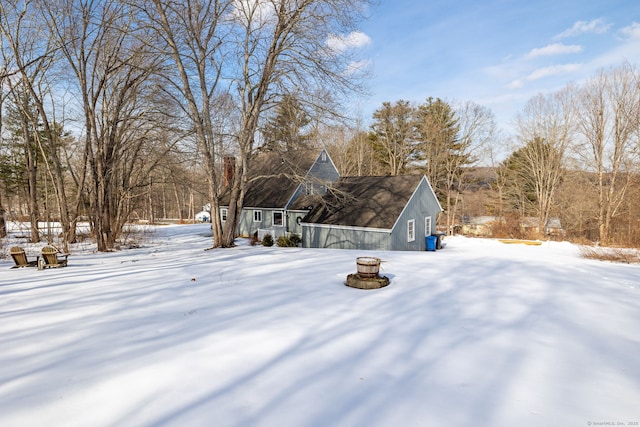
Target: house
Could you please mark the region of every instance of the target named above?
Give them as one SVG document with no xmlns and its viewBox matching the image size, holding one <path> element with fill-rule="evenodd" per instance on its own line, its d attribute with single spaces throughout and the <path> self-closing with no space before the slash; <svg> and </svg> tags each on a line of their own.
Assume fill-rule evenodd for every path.
<svg viewBox="0 0 640 427">
<path fill-rule="evenodd" d="M 210 222 L 211 215 L 210 214 L 210 209 L 206 205 L 201 212 L 199 212 L 194 216 L 195 222 L 202 223 L 206 222 Z"/>
<path fill-rule="evenodd" d="M 302 196 L 323 195 L 329 186 L 339 177 L 338 171 L 326 150 L 322 149 L 319 154 L 308 150 L 300 150 L 285 153 L 271 152 L 259 153 L 252 161 L 253 165 L 249 173 L 249 181 L 244 198 L 243 208 L 237 225 L 237 236 L 249 237 L 257 232 L 260 239 L 266 234 L 277 237 L 290 233 L 301 234 L 301 221 L 309 213 L 310 205 L 296 203 Z M 227 215 L 229 195 L 225 194 L 221 201 L 221 215 L 224 221 Z"/>
<path fill-rule="evenodd" d="M 564 235 L 564 231 L 562 227 L 560 219 L 556 217 L 548 218 L 546 223 L 542 230 L 545 236 L 559 237 Z M 526 232 L 536 234 L 540 234 L 541 230 L 539 218 L 535 217 L 526 217 L 521 220 L 521 228 Z"/>
<path fill-rule="evenodd" d="M 505 226 L 510 226 L 511 230 L 517 235 L 528 236 L 540 236 L 540 222 L 538 217 L 528 217 L 512 219 L 503 217 L 487 216 L 477 216 L 475 217 L 465 217 L 459 231 L 464 235 L 470 235 L 478 237 L 492 237 L 496 231 L 496 227 Z M 565 232 L 562 228 L 560 218 L 549 218 L 544 228 L 544 235 L 554 237 L 559 236 L 563 236 Z"/>
<path fill-rule="evenodd" d="M 317 202 L 314 208 L 302 221 L 302 247 L 312 248 L 368 249 L 385 250 L 410 250 L 421 251 L 426 249 L 425 237 L 435 233 L 436 219 L 442 208 L 433 190 L 426 177 L 422 175 L 340 177 L 328 192 Z"/>
<path fill-rule="evenodd" d="M 553 217 L 548 219 L 544 231 L 545 231 L 545 235 L 555 237 L 564 237 L 566 233 L 561 224 L 560 218 Z"/>
<path fill-rule="evenodd" d="M 470 235 L 478 237 L 489 237 L 492 233 L 492 228 L 497 221 L 503 221 L 504 219 L 493 216 L 476 216 L 474 217 L 465 217 L 461 226 L 460 229 L 461 234 L 466 235 Z"/>
</svg>

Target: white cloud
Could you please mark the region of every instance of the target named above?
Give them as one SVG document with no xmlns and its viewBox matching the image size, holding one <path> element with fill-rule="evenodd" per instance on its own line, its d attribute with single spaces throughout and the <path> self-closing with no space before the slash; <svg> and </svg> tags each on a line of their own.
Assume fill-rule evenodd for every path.
<svg viewBox="0 0 640 427">
<path fill-rule="evenodd" d="M 352 75 L 361 72 L 366 71 L 370 68 L 371 64 L 371 61 L 367 59 L 363 59 L 363 60 L 351 62 L 347 67 L 345 71 L 346 76 L 347 75 Z"/>
<path fill-rule="evenodd" d="M 640 23 L 634 22 L 632 24 L 628 26 L 621 29 L 620 32 L 625 38 L 633 40 L 640 40 Z"/>
<path fill-rule="evenodd" d="M 564 38 L 573 37 L 585 33 L 589 33 L 602 34 L 607 32 L 612 25 L 607 23 L 601 18 L 588 21 L 578 21 L 570 28 L 555 36 L 554 39 L 560 39 Z"/>
<path fill-rule="evenodd" d="M 527 80 L 531 81 L 552 76 L 573 73 L 581 69 L 581 64 L 564 64 L 562 65 L 555 65 L 541 68 L 536 70 L 527 76 Z"/>
<path fill-rule="evenodd" d="M 583 50 L 582 46 L 578 45 L 567 45 L 560 43 L 554 43 L 541 48 L 535 48 L 530 51 L 525 57 L 530 59 L 542 56 L 549 56 L 566 54 L 575 53 L 579 53 Z"/>
<path fill-rule="evenodd" d="M 520 79 L 517 79 L 508 84 L 507 87 L 509 89 L 519 89 L 523 87 L 524 85 L 524 81 Z"/>
<path fill-rule="evenodd" d="M 371 38 L 366 34 L 359 31 L 354 31 L 347 35 L 331 35 L 327 38 L 326 43 L 327 47 L 336 53 L 340 53 L 352 48 L 360 48 L 369 45 L 371 42 Z"/>
<path fill-rule="evenodd" d="M 271 2 L 264 0 L 233 0 L 232 9 L 229 17 L 234 21 L 239 22 L 243 25 L 249 25 L 252 27 L 256 27 L 274 20 L 276 15 L 274 6 Z"/>
<path fill-rule="evenodd" d="M 564 64 L 560 65 L 549 66 L 537 69 L 527 75 L 526 77 L 514 80 L 506 86 L 511 89 L 519 89 L 523 87 L 527 81 L 534 81 L 549 77 L 575 73 L 582 69 L 582 64 Z"/>
</svg>

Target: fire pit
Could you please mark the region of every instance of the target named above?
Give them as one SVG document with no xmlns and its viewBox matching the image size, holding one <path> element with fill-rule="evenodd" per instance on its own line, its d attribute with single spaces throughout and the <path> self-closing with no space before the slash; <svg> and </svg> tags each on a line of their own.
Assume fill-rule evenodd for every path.
<svg viewBox="0 0 640 427">
<path fill-rule="evenodd" d="M 361 289 L 378 289 L 387 286 L 389 283 L 389 278 L 379 275 L 379 270 L 381 261 L 379 258 L 371 257 L 359 257 L 356 259 L 357 267 L 357 274 L 349 274 L 345 284 L 350 287 Z"/>
</svg>

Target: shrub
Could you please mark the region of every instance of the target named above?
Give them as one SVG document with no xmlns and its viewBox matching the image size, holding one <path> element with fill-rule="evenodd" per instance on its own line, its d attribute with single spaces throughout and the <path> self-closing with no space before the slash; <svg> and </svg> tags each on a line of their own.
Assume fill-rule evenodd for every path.
<svg viewBox="0 0 640 427">
<path fill-rule="evenodd" d="M 302 241 L 301 236 L 298 235 L 294 233 L 291 233 L 289 237 L 290 241 L 294 244 L 292 245 L 297 247 L 301 242 Z"/>
<path fill-rule="evenodd" d="M 586 246 L 582 246 L 580 252 L 581 257 L 589 259 L 593 259 L 605 261 L 617 262 L 630 264 L 633 263 L 640 263 L 640 253 L 636 250 L 613 248 L 597 248 Z"/>
<path fill-rule="evenodd" d="M 258 233 L 256 230 L 252 236 L 249 242 L 250 245 L 253 246 L 257 245 L 260 242 L 258 238 Z"/>
<path fill-rule="evenodd" d="M 274 242 L 273 238 L 270 234 L 266 234 L 263 238 L 261 243 L 262 243 L 263 246 L 267 246 L 268 247 L 273 246 Z"/>
<path fill-rule="evenodd" d="M 497 220 L 491 223 L 490 226 L 491 237 L 496 238 L 502 238 L 523 239 L 527 238 L 521 226 L 521 221 L 519 217 L 515 215 L 506 215 L 503 220 Z"/>
<path fill-rule="evenodd" d="M 300 236 L 294 233 L 293 233 L 288 236 L 282 236 L 277 239 L 277 246 L 282 247 L 296 247 L 300 244 L 301 240 Z"/>
</svg>

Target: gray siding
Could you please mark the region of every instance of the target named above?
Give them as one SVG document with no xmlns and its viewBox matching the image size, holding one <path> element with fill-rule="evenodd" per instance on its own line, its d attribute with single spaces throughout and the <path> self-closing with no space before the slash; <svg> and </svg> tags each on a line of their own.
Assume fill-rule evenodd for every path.
<svg viewBox="0 0 640 427">
<path fill-rule="evenodd" d="M 237 235 L 241 237 L 249 237 L 259 229 L 268 229 L 274 227 L 273 222 L 273 212 L 283 212 L 283 230 L 300 235 L 302 234 L 302 229 L 301 225 L 297 223 L 297 216 L 302 218 L 308 213 L 305 211 L 288 211 L 287 209 L 296 199 L 302 195 L 311 194 L 324 194 L 326 191 L 326 185 L 331 184 L 339 178 L 339 174 L 329 155 L 323 149 L 320 154 L 307 173 L 305 180 L 302 184 L 298 186 L 286 205 L 279 208 L 275 207 L 265 208 L 243 207 L 238 223 L 237 231 Z M 262 210 L 262 222 L 255 222 L 253 215 L 254 210 Z"/>
<path fill-rule="evenodd" d="M 253 210 L 242 209 L 238 223 L 237 232 L 238 235 L 244 237 L 250 236 L 259 228 L 259 223 L 253 223 Z"/>
<path fill-rule="evenodd" d="M 435 233 L 437 215 L 440 211 L 440 207 L 432 192 L 426 179 L 422 179 L 414 194 L 407 204 L 404 210 L 398 219 L 392 231 L 391 238 L 391 250 L 404 250 L 419 251 L 426 250 L 425 236 Z M 407 242 L 408 232 L 408 222 L 411 218 L 415 220 L 415 240 L 411 242 Z M 425 231 L 425 216 L 431 216 L 431 230 Z"/>
<path fill-rule="evenodd" d="M 241 237 L 249 237 L 259 229 L 265 229 L 273 227 L 273 212 L 283 212 L 283 209 L 274 209 L 254 208 L 246 207 L 242 209 L 237 229 L 237 235 Z M 254 210 L 258 210 L 262 212 L 262 222 L 254 222 Z"/>
<path fill-rule="evenodd" d="M 327 186 L 336 181 L 340 176 L 335 166 L 324 149 L 322 151 L 306 175 L 304 181 L 297 189 L 290 201 L 292 204 L 299 196 L 310 194 L 326 194 Z"/>
<path fill-rule="evenodd" d="M 392 250 L 421 251 L 426 250 L 425 236 L 435 233 L 436 218 L 441 208 L 426 178 L 423 177 L 395 223 L 392 230 L 388 231 L 377 229 L 369 229 L 361 227 L 346 227 L 311 224 L 303 224 L 302 231 L 302 241 L 303 247 L 353 249 L 378 250 Z M 415 236 L 414 241 L 408 242 L 408 222 L 412 218 L 415 222 Z M 431 217 L 431 230 L 425 230 L 425 217 Z"/>
<path fill-rule="evenodd" d="M 250 236 L 259 229 L 268 229 L 274 227 L 273 220 L 273 212 L 283 212 L 284 218 L 283 229 L 288 232 L 300 235 L 302 234 L 302 226 L 296 222 L 298 217 L 302 219 L 308 213 L 305 211 L 284 211 L 281 209 L 275 209 L 243 208 L 238 226 L 237 233 L 239 237 L 248 237 Z M 262 211 L 262 222 L 254 222 L 253 215 L 254 210 L 258 210 Z"/>
<path fill-rule="evenodd" d="M 302 226 L 297 221 L 298 216 L 302 220 L 306 216 L 307 212 L 305 211 L 287 211 L 287 221 L 288 229 L 287 227 L 288 232 L 296 234 L 300 236 L 302 235 Z"/>
<path fill-rule="evenodd" d="M 336 181 L 340 176 L 335 166 L 328 155 L 324 149 L 316 161 L 312 166 L 309 171 L 307 175 L 309 177 L 313 177 L 320 181 L 332 183 Z M 323 190 L 320 194 L 324 194 Z"/>
<path fill-rule="evenodd" d="M 303 224 L 302 231 L 302 245 L 306 248 L 325 248 L 348 249 L 375 250 L 391 250 L 390 232 L 386 231 L 355 229 L 349 229 L 330 227 L 320 227 L 307 224 Z"/>
</svg>

